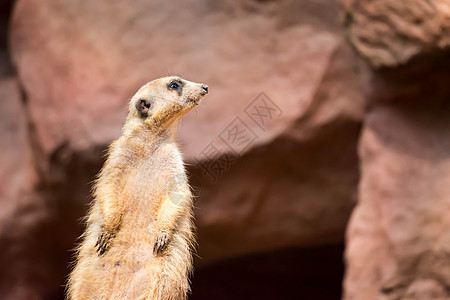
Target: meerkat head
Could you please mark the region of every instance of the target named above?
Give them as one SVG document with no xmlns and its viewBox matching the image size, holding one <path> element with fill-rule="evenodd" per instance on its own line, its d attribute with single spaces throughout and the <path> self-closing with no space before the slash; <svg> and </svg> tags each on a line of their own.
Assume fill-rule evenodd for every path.
<svg viewBox="0 0 450 300">
<path fill-rule="evenodd" d="M 204 84 L 191 82 L 176 76 L 169 76 L 151 81 L 140 88 L 136 94 L 132 98 L 130 102 L 129 113 L 129 119 L 137 119 L 147 126 L 152 129 L 165 129 L 171 125 L 194 107 L 199 104 L 200 100 L 208 93 L 208 86 Z"/>
</svg>

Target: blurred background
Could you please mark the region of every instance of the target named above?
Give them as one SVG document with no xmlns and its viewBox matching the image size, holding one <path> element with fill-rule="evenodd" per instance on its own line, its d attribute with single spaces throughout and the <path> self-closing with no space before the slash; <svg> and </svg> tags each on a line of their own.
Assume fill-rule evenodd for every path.
<svg viewBox="0 0 450 300">
<path fill-rule="evenodd" d="M 91 183 L 104 161 L 105 148 L 120 135 L 129 99 L 140 86 L 150 80 L 172 74 L 209 85 L 210 93 L 199 106 L 182 120 L 178 135 L 196 197 L 195 208 L 198 242 L 191 299 L 450 299 L 450 0 L 333 0 L 143 1 L 123 1 L 2 0 L 0 7 L 0 299 L 63 299 L 65 283 L 75 247 L 90 198 Z"/>
</svg>

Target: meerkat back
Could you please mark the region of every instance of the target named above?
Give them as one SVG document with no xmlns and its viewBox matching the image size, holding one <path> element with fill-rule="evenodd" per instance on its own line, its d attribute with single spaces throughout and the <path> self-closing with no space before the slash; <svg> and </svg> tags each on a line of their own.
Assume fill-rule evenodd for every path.
<svg viewBox="0 0 450 300">
<path fill-rule="evenodd" d="M 194 241 L 192 218 L 192 198 L 181 155 L 174 138 L 178 120 L 198 104 L 202 97 L 208 93 L 208 87 L 203 84 L 194 83 L 174 76 L 153 80 L 140 88 L 130 101 L 129 112 L 120 138 L 111 144 L 106 161 L 94 186 L 94 198 L 88 214 L 86 228 L 77 251 L 75 266 L 69 277 L 68 284 L 68 298 L 73 300 L 84 299 L 186 299 L 189 288 L 189 275 L 192 270 L 192 253 Z"/>
</svg>

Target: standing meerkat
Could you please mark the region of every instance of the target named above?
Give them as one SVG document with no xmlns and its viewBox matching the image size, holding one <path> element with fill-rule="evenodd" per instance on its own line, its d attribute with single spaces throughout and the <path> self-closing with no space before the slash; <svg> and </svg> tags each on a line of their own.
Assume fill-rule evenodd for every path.
<svg viewBox="0 0 450 300">
<path fill-rule="evenodd" d="M 208 87 L 203 84 L 194 83 L 175 76 L 171 76 L 152 81 L 142 86 L 130 101 L 129 112 L 120 138 L 111 144 L 107 159 L 94 186 L 94 199 L 87 218 L 87 227 L 82 237 L 83 241 L 78 248 L 76 264 L 68 279 L 68 298 L 74 300 L 89 299 L 186 299 L 189 289 L 189 274 L 192 270 L 192 251 L 194 240 L 192 218 L 192 198 L 180 152 L 175 141 L 175 131 L 180 118 L 198 104 L 202 97 L 208 93 Z"/>
</svg>

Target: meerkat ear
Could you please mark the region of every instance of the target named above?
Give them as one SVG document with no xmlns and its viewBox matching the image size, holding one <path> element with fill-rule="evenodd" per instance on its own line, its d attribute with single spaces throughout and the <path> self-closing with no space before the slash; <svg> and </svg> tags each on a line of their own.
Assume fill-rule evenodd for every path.
<svg viewBox="0 0 450 300">
<path fill-rule="evenodd" d="M 151 104 L 149 100 L 147 99 L 139 99 L 136 103 L 136 108 L 139 114 L 142 118 L 144 118 L 148 117 L 150 106 L 151 108 Z"/>
</svg>

